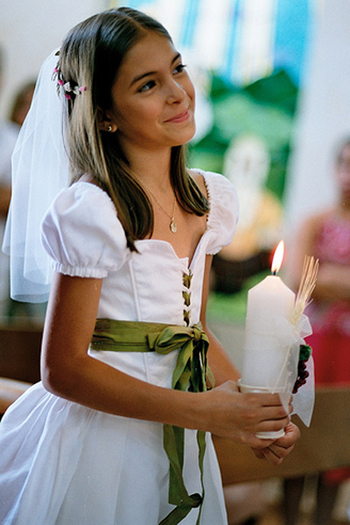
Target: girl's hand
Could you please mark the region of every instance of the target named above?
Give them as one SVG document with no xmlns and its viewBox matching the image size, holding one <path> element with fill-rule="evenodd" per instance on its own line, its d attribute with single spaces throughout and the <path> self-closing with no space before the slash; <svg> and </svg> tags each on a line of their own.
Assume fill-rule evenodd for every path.
<svg viewBox="0 0 350 525">
<path fill-rule="evenodd" d="M 256 432 L 277 431 L 283 429 L 290 423 L 290 418 L 282 405 L 278 394 L 240 393 L 235 381 L 229 381 L 204 394 L 207 398 L 206 400 L 207 430 L 219 436 L 232 439 L 240 443 L 248 444 L 253 448 L 264 450 L 274 445 L 273 451 L 268 450 L 264 456 L 269 458 L 272 453 L 279 457 L 283 454 L 277 447 L 281 447 L 285 451 L 293 444 L 285 437 L 277 441 L 256 438 Z M 293 410 L 290 404 L 289 413 Z M 290 437 L 291 442 L 297 440 Z"/>
<path fill-rule="evenodd" d="M 253 451 L 258 459 L 266 459 L 273 465 L 280 465 L 284 458 L 293 450 L 295 443 L 300 437 L 300 430 L 294 423 L 290 422 L 285 428 L 285 435 L 277 440 L 271 445 L 267 447 L 261 449 L 257 449 L 253 448 Z"/>
</svg>

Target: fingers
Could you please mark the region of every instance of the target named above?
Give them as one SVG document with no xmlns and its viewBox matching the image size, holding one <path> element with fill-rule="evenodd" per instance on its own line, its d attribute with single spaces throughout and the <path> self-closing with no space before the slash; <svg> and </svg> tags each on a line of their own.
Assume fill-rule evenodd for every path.
<svg viewBox="0 0 350 525">
<path fill-rule="evenodd" d="M 300 431 L 298 427 L 292 423 L 289 423 L 285 429 L 285 435 L 272 443 L 266 446 L 265 448 L 259 449 L 259 454 L 255 454 L 258 458 L 262 459 L 262 456 L 270 463 L 277 466 L 281 464 L 283 460 L 293 449 L 296 442 L 300 437 Z"/>
<path fill-rule="evenodd" d="M 262 450 L 252 447 L 251 447 L 253 452 L 258 459 L 266 459 L 264 453 L 263 454 Z"/>
<path fill-rule="evenodd" d="M 285 435 L 277 440 L 275 441 L 273 445 L 277 447 L 289 450 L 291 448 L 289 447 L 294 447 L 295 442 L 299 439 L 301 435 L 299 429 L 294 423 L 290 422 L 285 428 Z"/>
<path fill-rule="evenodd" d="M 248 407 L 245 407 L 244 418 L 241 426 L 242 436 L 242 441 L 258 449 L 267 447 L 275 441 L 273 440 L 269 441 L 257 438 L 255 434 L 262 432 L 277 432 L 285 428 L 290 423 L 290 416 L 287 415 L 282 405 L 270 406 L 260 406 L 252 407 L 250 402 L 248 402 Z"/>
<path fill-rule="evenodd" d="M 285 457 L 292 451 L 294 447 L 294 442 L 292 445 L 288 447 L 284 447 L 274 444 L 273 444 L 268 447 L 264 449 L 261 450 L 263 454 L 270 464 L 275 465 L 280 465 Z"/>
<path fill-rule="evenodd" d="M 272 465 L 277 466 L 281 464 L 283 460 L 292 450 L 294 445 L 288 449 L 271 444 L 270 446 L 259 449 L 252 448 L 254 453 L 258 459 L 264 459 L 268 461 Z"/>
<path fill-rule="evenodd" d="M 208 429 L 214 434 L 224 437 L 228 437 L 236 441 L 247 444 L 256 449 L 262 449 L 268 447 L 273 444 L 273 440 L 268 442 L 257 438 L 255 433 L 262 432 L 275 432 L 285 428 L 290 422 L 290 414 L 292 407 L 284 408 L 278 394 L 244 393 L 240 393 L 235 382 L 227 382 L 212 390 L 206 394 L 205 413 L 208 423 Z"/>
<path fill-rule="evenodd" d="M 290 422 L 290 415 L 294 409 L 291 404 L 287 407 L 287 411 L 282 404 L 278 394 L 241 394 L 246 396 L 246 401 L 249 407 L 254 407 L 256 411 L 255 418 L 255 432 L 275 432 L 285 428 Z"/>
<path fill-rule="evenodd" d="M 277 455 L 276 453 L 269 448 L 265 448 L 267 449 L 263 449 L 262 452 L 265 458 L 271 465 L 278 466 L 282 463 L 283 459 L 284 458 Z"/>
<path fill-rule="evenodd" d="M 240 394 L 242 397 L 242 401 L 248 406 L 259 410 L 263 410 L 264 415 L 264 419 L 279 419 L 285 417 L 293 412 L 293 407 L 290 402 L 287 409 L 282 404 L 281 400 L 278 394 L 265 394 L 246 393 Z"/>
<path fill-rule="evenodd" d="M 275 420 L 269 420 L 263 421 L 256 425 L 255 429 L 255 433 L 274 432 L 278 432 L 285 428 L 288 424 L 289 424 L 290 420 L 289 416 L 284 418 Z"/>
<path fill-rule="evenodd" d="M 277 395 L 277 402 L 275 396 L 268 396 L 268 398 L 262 398 L 258 393 L 257 397 L 253 394 L 243 394 L 244 398 L 243 405 L 246 411 L 247 429 L 250 423 L 252 428 L 253 426 L 255 432 L 262 432 L 277 431 L 286 427 L 290 421 L 290 409 L 288 409 L 288 414 L 282 404 Z"/>
</svg>

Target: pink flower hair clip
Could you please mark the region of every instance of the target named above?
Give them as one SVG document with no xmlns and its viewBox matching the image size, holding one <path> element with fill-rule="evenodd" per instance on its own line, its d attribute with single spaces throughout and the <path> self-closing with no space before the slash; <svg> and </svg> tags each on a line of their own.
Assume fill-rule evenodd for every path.
<svg viewBox="0 0 350 525">
<path fill-rule="evenodd" d="M 65 82 L 63 79 L 58 65 L 54 68 L 53 75 L 53 80 L 57 80 L 57 84 L 61 87 L 62 87 L 65 93 L 65 98 L 69 100 L 73 100 L 72 96 L 80 95 L 82 93 L 87 90 L 86 86 L 82 86 L 74 85 L 70 82 L 69 81 Z"/>
</svg>

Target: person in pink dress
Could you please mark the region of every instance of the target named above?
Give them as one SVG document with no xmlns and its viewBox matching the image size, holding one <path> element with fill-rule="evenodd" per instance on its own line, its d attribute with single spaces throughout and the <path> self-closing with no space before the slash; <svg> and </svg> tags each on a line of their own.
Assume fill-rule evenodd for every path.
<svg viewBox="0 0 350 525">
<path fill-rule="evenodd" d="M 292 251 L 291 264 L 292 279 L 296 286 L 300 278 L 304 254 L 313 255 L 320 263 L 317 282 L 313 295 L 313 299 L 307 310 L 314 333 L 305 340 L 312 347 L 315 366 L 315 382 L 317 386 L 339 386 L 348 387 L 350 383 L 350 137 L 340 145 L 336 159 L 334 174 L 338 190 L 337 200 L 334 206 L 310 217 L 302 224 Z M 317 489 L 317 502 L 314 519 L 315 525 L 329 525 L 340 484 L 350 477 L 350 468 L 340 468 L 319 474 Z M 304 478 L 286 480 L 285 486 L 287 525 L 294 525 L 296 522 L 299 503 L 303 490 Z"/>
</svg>

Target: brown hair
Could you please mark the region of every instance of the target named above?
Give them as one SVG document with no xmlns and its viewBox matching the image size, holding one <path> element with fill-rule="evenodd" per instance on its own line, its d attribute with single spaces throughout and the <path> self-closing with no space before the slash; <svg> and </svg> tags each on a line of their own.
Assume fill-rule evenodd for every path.
<svg viewBox="0 0 350 525">
<path fill-rule="evenodd" d="M 81 95 L 73 96 L 67 102 L 68 125 L 67 130 L 70 162 L 73 182 L 79 179 L 84 172 L 93 175 L 99 185 L 109 194 L 115 205 L 120 220 L 124 228 L 130 249 L 135 250 L 134 241 L 152 234 L 153 228 L 153 211 L 152 206 L 146 194 L 131 172 L 128 161 L 118 141 L 118 133 L 108 133 L 99 130 L 97 117 L 98 107 L 106 111 L 112 107 L 112 88 L 119 68 L 127 52 L 150 31 L 156 32 L 171 41 L 169 33 L 158 21 L 138 11 L 126 7 L 103 12 L 88 19 L 71 30 L 64 42 L 60 51 L 59 68 L 61 79 L 73 86 L 86 86 L 86 91 Z M 171 182 L 180 206 L 188 212 L 202 215 L 209 210 L 208 202 L 186 170 L 184 146 L 172 147 L 170 172 Z"/>
</svg>

